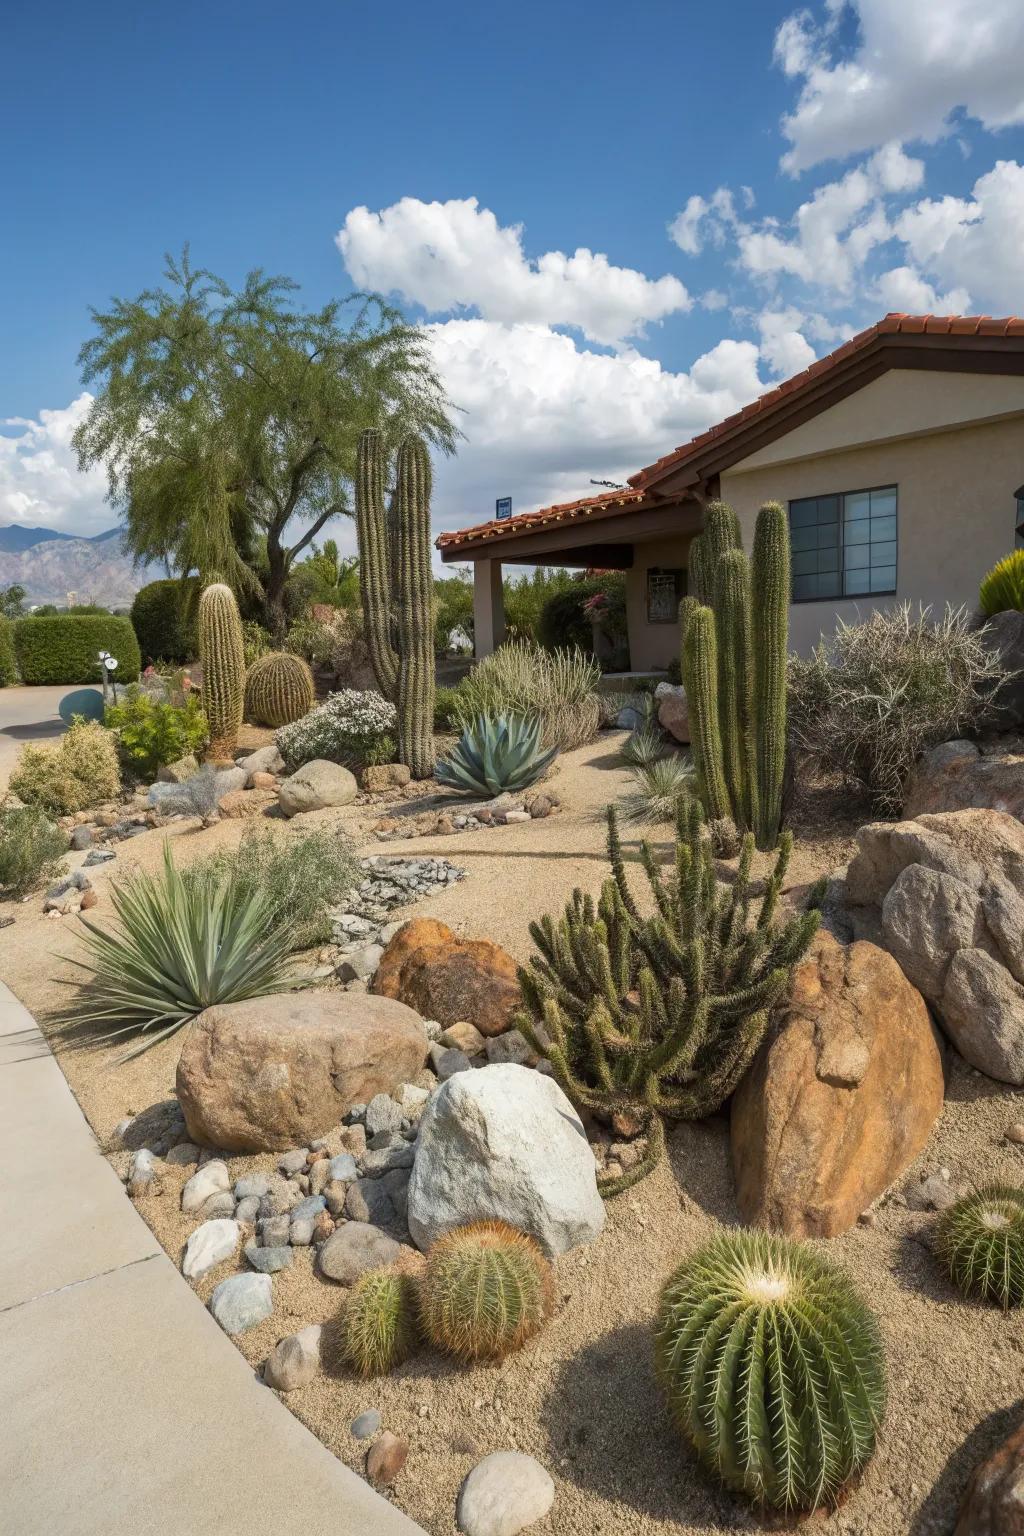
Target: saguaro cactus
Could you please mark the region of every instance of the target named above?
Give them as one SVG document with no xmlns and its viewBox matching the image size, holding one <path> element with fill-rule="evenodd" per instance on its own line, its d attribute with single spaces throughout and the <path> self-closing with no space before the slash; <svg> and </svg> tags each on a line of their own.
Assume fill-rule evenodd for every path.
<svg viewBox="0 0 1024 1536">
<path fill-rule="evenodd" d="M 756 522 L 752 562 L 752 609 L 758 619 L 758 642 L 753 652 L 754 668 L 753 711 L 756 764 L 757 803 L 752 807 L 752 824 L 759 847 L 773 846 L 781 823 L 786 750 L 786 704 L 788 636 L 788 611 L 790 599 L 790 546 L 787 513 L 778 502 L 768 502 L 761 508 Z"/>
<path fill-rule="evenodd" d="M 200 659 L 203 671 L 202 700 L 210 731 L 209 757 L 214 760 L 230 758 L 234 751 L 243 714 L 245 675 L 243 630 L 236 600 L 230 588 L 221 582 L 206 586 L 200 597 L 198 609 L 198 638 Z"/>
<path fill-rule="evenodd" d="M 400 445 L 396 469 L 396 486 L 390 510 L 385 509 L 385 458 L 380 432 L 369 430 L 360 437 L 356 483 L 356 508 L 360 558 L 361 594 L 371 660 L 380 691 L 398 706 L 399 759 L 409 767 L 414 778 L 428 778 L 434 767 L 433 737 L 434 677 L 432 583 L 430 559 L 430 509 L 431 469 L 427 448 L 420 438 L 409 437 Z"/>
</svg>

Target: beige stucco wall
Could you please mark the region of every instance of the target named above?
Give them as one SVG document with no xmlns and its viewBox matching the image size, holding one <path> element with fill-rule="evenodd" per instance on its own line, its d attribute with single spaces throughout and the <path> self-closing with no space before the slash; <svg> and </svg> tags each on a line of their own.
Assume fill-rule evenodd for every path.
<svg viewBox="0 0 1024 1536">
<path fill-rule="evenodd" d="M 627 622 L 629 636 L 631 669 L 638 671 L 665 667 L 679 655 L 678 629 L 676 624 L 650 624 L 647 619 L 647 570 L 658 566 L 663 569 L 686 568 L 692 531 L 688 529 L 677 537 L 635 544 L 633 568 L 626 573 Z"/>
<path fill-rule="evenodd" d="M 908 599 L 940 608 L 946 603 L 976 607 L 980 580 L 993 563 L 1014 548 L 1015 489 L 1024 483 L 1024 380 L 902 373 L 886 375 L 896 383 L 884 393 L 890 412 L 888 439 L 852 448 L 837 448 L 837 417 L 844 416 L 846 431 L 858 431 L 852 407 L 876 386 L 872 385 L 721 476 L 721 494 L 739 512 L 749 550 L 757 508 L 767 499 L 782 501 L 895 484 L 898 492 L 898 585 L 895 597 L 812 601 L 791 606 L 791 647 L 804 655 L 823 633 L 832 630 L 837 615 L 852 623 L 874 608 Z M 933 381 L 964 379 L 990 386 L 987 405 L 1020 401 L 1018 415 L 919 436 L 902 435 L 911 420 L 921 420 L 916 393 L 923 381 L 932 404 L 937 397 Z M 798 440 L 803 456 L 776 463 L 762 462 L 774 449 L 791 456 Z M 981 398 L 977 390 L 965 406 Z"/>
</svg>

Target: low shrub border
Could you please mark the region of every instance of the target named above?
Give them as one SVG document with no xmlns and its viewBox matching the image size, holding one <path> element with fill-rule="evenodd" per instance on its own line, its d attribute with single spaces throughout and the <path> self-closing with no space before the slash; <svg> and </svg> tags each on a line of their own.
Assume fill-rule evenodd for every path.
<svg viewBox="0 0 1024 1536">
<path fill-rule="evenodd" d="M 99 682 L 101 678 L 98 653 L 104 649 L 118 660 L 116 683 L 137 681 L 140 670 L 140 653 L 134 630 L 128 619 L 111 615 L 77 615 L 71 613 L 52 617 L 25 617 L 14 624 L 14 646 L 21 679 L 25 684 L 69 684 Z"/>
</svg>

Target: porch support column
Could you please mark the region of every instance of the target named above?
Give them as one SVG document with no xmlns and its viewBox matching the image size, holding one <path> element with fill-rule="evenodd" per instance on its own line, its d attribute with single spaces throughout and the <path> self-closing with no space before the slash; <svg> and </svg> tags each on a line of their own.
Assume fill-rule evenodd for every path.
<svg viewBox="0 0 1024 1536">
<path fill-rule="evenodd" d="M 490 654 L 504 641 L 506 630 L 505 621 L 501 561 L 484 559 L 474 562 L 474 651 L 477 661 Z"/>
</svg>

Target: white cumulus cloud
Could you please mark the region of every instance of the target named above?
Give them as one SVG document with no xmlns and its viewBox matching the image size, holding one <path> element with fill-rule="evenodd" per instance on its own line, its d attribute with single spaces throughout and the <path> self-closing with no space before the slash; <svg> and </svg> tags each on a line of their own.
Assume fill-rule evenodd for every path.
<svg viewBox="0 0 1024 1536">
<path fill-rule="evenodd" d="M 364 206 L 351 210 L 336 237 L 337 246 L 356 285 L 398 295 L 434 314 L 474 308 L 486 320 L 578 328 L 588 340 L 616 347 L 644 333 L 646 325 L 690 308 L 693 302 L 681 280 L 668 274 L 654 280 L 635 270 L 614 265 L 604 255 L 580 246 L 571 256 L 555 250 L 530 261 L 524 252 L 522 225 L 504 226 L 474 198 L 427 203 L 409 196 L 376 213 Z"/>
<path fill-rule="evenodd" d="M 105 499 L 107 480 L 101 468 L 80 474 L 71 441 L 72 434 L 85 417 L 93 397 L 85 391 L 64 408 L 42 409 L 36 418 L 10 418 L 0 421 L 0 524 L 15 523 L 86 535 L 107 529 L 116 519 Z"/>
<path fill-rule="evenodd" d="M 975 182 L 970 200 L 949 196 L 938 199 L 925 199 L 903 212 L 894 227 L 916 264 L 939 283 L 951 285 L 959 294 L 968 291 L 980 307 L 998 314 L 1024 313 L 1024 280 L 1021 254 L 1024 249 L 1024 166 L 1012 160 L 999 161 Z"/>
</svg>

